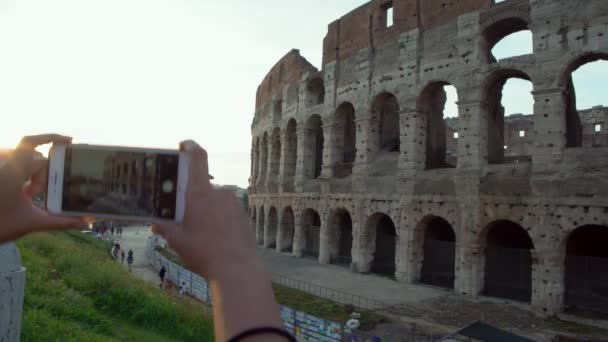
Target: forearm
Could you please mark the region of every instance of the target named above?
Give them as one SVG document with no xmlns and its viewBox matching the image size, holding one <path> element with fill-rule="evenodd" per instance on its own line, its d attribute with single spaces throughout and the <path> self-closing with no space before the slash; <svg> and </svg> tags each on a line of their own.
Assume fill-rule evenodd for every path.
<svg viewBox="0 0 608 342">
<path fill-rule="evenodd" d="M 249 329 L 259 327 L 282 327 L 279 308 L 274 299 L 271 276 L 264 268 L 259 261 L 255 260 L 247 265 L 240 265 L 232 270 L 227 270 L 216 279 L 210 281 L 213 297 L 213 310 L 216 341 L 226 341 L 230 338 Z M 269 334 L 267 335 L 259 335 L 246 339 L 246 341 L 256 341 L 283 342 L 286 338 Z"/>
</svg>

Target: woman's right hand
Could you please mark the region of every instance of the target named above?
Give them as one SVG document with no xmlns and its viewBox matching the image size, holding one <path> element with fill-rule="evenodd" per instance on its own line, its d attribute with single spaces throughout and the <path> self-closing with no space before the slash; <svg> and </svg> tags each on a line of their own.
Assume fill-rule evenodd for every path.
<svg viewBox="0 0 608 342">
<path fill-rule="evenodd" d="M 224 277 L 232 277 L 232 273 L 246 273 L 248 269 L 259 270 L 255 249 L 255 238 L 253 228 L 247 215 L 242 205 L 235 197 L 233 193 L 212 188 L 209 177 L 207 152 L 193 141 L 187 141 L 180 144 L 180 149 L 188 154 L 190 159 L 189 177 L 186 195 L 186 207 L 184 219 L 181 225 L 166 224 L 152 226 L 152 231 L 164 237 L 172 248 L 179 254 L 185 264 L 192 270 L 210 280 L 218 279 Z"/>
</svg>

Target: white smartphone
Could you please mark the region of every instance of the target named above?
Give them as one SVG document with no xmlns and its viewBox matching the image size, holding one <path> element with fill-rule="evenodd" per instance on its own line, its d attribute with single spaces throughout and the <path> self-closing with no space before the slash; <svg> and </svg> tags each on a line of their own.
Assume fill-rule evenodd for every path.
<svg viewBox="0 0 608 342">
<path fill-rule="evenodd" d="M 188 178 L 189 161 L 186 154 L 176 150 L 166 150 L 124 147 L 85 145 L 54 145 L 49 152 L 49 165 L 47 199 L 46 207 L 49 212 L 56 215 L 79 216 L 118 220 L 156 222 L 169 221 L 182 222 L 185 210 L 185 196 Z"/>
</svg>

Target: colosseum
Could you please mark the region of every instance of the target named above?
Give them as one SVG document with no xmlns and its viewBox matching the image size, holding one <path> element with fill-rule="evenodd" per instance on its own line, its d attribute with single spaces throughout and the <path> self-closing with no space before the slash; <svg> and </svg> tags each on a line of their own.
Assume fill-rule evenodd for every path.
<svg viewBox="0 0 608 342">
<path fill-rule="evenodd" d="M 277 62 L 258 87 L 252 130 L 252 165 L 250 183 L 250 211 L 259 245 L 299 257 L 316 258 L 319 263 L 342 265 L 354 272 L 379 274 L 403 283 L 433 285 L 466 297 L 488 296 L 527 303 L 540 315 L 584 311 L 608 313 L 608 135 L 606 131 L 608 109 L 600 107 L 578 112 L 572 73 L 587 63 L 608 59 L 608 0 L 508 0 L 497 3 L 492 0 L 373 0 L 329 24 L 323 43 L 322 70 L 318 70 L 294 49 Z M 513 78 L 532 82 L 533 113 L 506 116 L 501 100 L 504 83 Z M 502 59 L 495 58 L 491 50 L 504 37 L 523 30 L 532 31 L 533 53 Z M 447 84 L 457 89 L 457 119 L 444 116 Z"/>
</svg>

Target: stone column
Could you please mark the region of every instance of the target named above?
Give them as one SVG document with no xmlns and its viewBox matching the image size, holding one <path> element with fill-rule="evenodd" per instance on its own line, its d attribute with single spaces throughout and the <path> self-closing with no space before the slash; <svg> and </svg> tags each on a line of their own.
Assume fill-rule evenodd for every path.
<svg viewBox="0 0 608 342">
<path fill-rule="evenodd" d="M 325 212 L 321 212 L 320 215 L 321 222 L 320 233 L 319 261 L 320 264 L 330 264 L 331 262 L 332 256 L 330 242 L 331 244 L 331 225 L 328 218 L 329 213 Z"/>
<path fill-rule="evenodd" d="M 379 148 L 379 125 L 378 121 L 369 116 L 365 116 L 357 119 L 355 121 L 357 133 L 356 134 L 356 142 L 357 154 L 353 169 L 353 174 L 357 176 L 367 176 L 369 165 Z"/>
<path fill-rule="evenodd" d="M 565 285 L 565 269 L 564 264 L 565 258 L 564 254 L 559 251 L 554 249 L 534 250 L 531 251 L 533 260 L 532 271 L 532 292 L 531 305 L 538 314 L 545 316 L 551 316 L 560 313 L 564 305 Z"/>
<path fill-rule="evenodd" d="M 400 113 L 400 127 L 401 151 L 399 159 L 399 173 L 401 177 L 413 177 L 420 171 L 425 170 L 426 132 L 423 115 L 417 110 L 405 110 Z"/>
<path fill-rule="evenodd" d="M 283 227 L 283 214 L 278 212 L 277 215 L 278 215 L 277 220 L 277 227 L 276 244 L 275 248 L 276 252 L 282 252 L 284 244 L 284 237 L 285 233 Z"/>
<path fill-rule="evenodd" d="M 251 164 L 252 162 L 252 168 L 250 178 L 250 186 L 254 187 L 257 182 L 257 177 L 258 159 L 257 161 L 258 155 L 258 151 L 257 144 L 253 145 L 252 155 L 252 159 Z"/>
<path fill-rule="evenodd" d="M 300 209 L 294 209 L 294 231 L 293 252 L 294 256 L 299 258 L 303 256 L 303 252 L 306 248 L 306 244 L 303 223 L 303 217 Z"/>
<path fill-rule="evenodd" d="M 478 100 L 462 100 L 457 103 L 459 111 L 459 135 L 457 144 L 458 148 L 458 164 L 457 166 L 459 170 L 478 170 L 487 164 L 488 156 L 488 123 L 484 115 L 487 111 L 487 107 L 486 103 Z M 459 94 L 463 93 L 462 90 Z"/>
<path fill-rule="evenodd" d="M 401 228 L 396 239 L 396 270 L 395 277 L 397 281 L 407 283 L 415 283 L 416 272 L 412 268 L 413 265 L 412 260 L 413 238 L 413 230 L 408 226 Z"/>
<path fill-rule="evenodd" d="M 276 192 L 276 188 L 278 181 L 279 174 L 277 173 L 280 161 L 280 155 L 278 159 L 276 154 L 281 152 L 277 151 L 277 147 L 274 140 L 275 138 L 273 133 L 270 139 L 268 146 L 268 160 L 266 168 L 266 178 L 267 192 L 272 193 Z"/>
<path fill-rule="evenodd" d="M 335 144 L 333 131 L 334 129 L 334 124 L 327 124 L 322 126 L 324 139 L 323 154 L 323 162 L 321 174 L 321 178 L 332 178 L 334 174 L 334 166 L 337 160 L 334 149 Z"/>
<path fill-rule="evenodd" d="M 297 156 L 295 177 L 296 177 L 295 184 L 296 182 L 296 192 L 301 192 L 303 182 L 304 182 L 307 176 L 306 173 L 306 162 L 308 157 L 308 162 L 312 157 L 312 151 L 310 150 L 310 146 L 305 146 L 307 142 L 307 137 L 310 133 L 310 130 L 305 128 L 298 128 L 296 133 L 297 135 Z"/>
<path fill-rule="evenodd" d="M 258 245 L 263 244 L 264 238 L 264 234 L 265 216 L 265 212 L 258 212 L 257 218 L 256 231 L 256 241 Z M 258 210 L 261 211 L 263 210 Z"/>
<path fill-rule="evenodd" d="M 366 229 L 366 223 L 364 220 L 358 219 L 353 219 L 353 237 L 351 270 L 358 273 L 368 273 L 370 272 L 375 250 L 375 231 L 369 230 Z"/>
<path fill-rule="evenodd" d="M 532 154 L 534 172 L 544 172 L 555 168 L 555 164 L 560 164 L 566 144 L 566 110 L 564 102 L 564 88 L 539 89 L 536 85 L 533 94 L 535 102 L 534 105 L 534 146 Z"/>
<path fill-rule="evenodd" d="M 260 145 L 260 151 L 259 170 L 258 185 L 263 187 L 266 183 L 267 172 L 268 160 L 269 162 L 268 153 L 269 148 L 268 146 L 269 144 L 267 140 L 265 146 L 264 141 L 263 139 Z"/>
<path fill-rule="evenodd" d="M 485 264 L 484 249 L 478 244 L 470 244 L 466 246 L 457 243 L 456 248 L 456 257 L 455 287 L 454 289 L 457 294 L 466 296 L 477 297 L 483 289 L 484 283 L 484 270 Z"/>
<path fill-rule="evenodd" d="M 25 282 L 25 269 L 21 264 L 21 259 L 18 249 L 14 243 L 0 245 L 0 285 L 0 341 L 19 341 L 21 334 L 21 324 L 23 313 L 23 306 Z"/>
<path fill-rule="evenodd" d="M 278 175 L 279 183 L 279 192 L 285 192 L 289 188 L 287 183 L 291 181 L 290 180 L 286 173 L 286 162 L 288 158 L 287 154 L 289 153 L 288 147 L 289 148 L 287 139 L 288 139 L 287 135 L 285 131 L 281 131 L 280 137 L 281 145 L 281 149 L 279 165 L 279 177 Z"/>
</svg>

